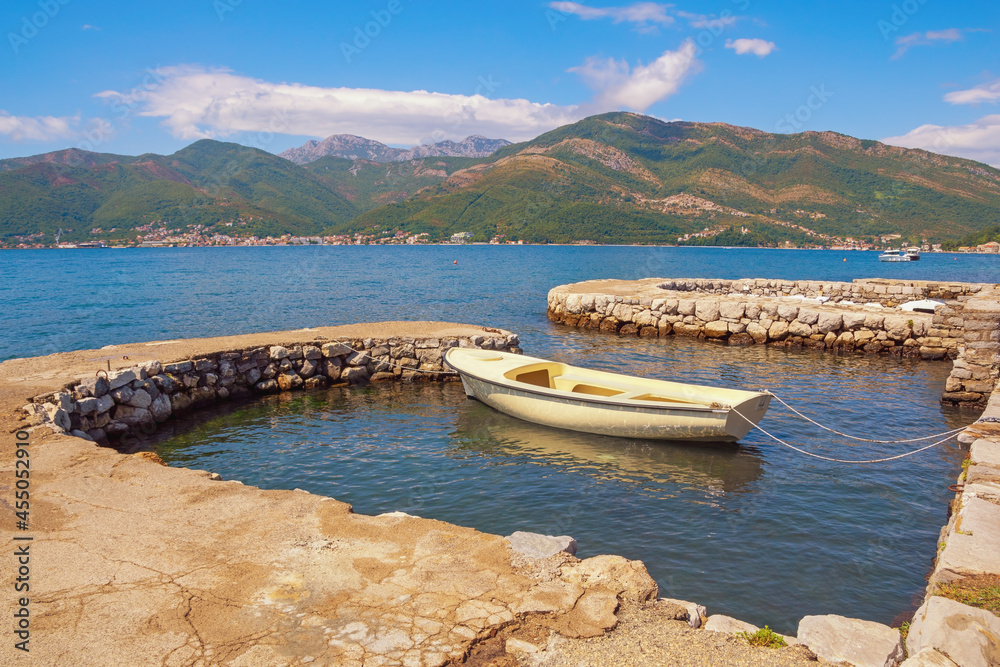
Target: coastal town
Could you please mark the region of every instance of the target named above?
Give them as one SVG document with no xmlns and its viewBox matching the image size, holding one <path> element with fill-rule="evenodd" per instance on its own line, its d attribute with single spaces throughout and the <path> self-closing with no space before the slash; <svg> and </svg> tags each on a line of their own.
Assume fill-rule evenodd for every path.
<svg viewBox="0 0 1000 667">
<path fill-rule="evenodd" d="M 512 239 L 497 234 L 487 241 L 467 231 L 455 233 L 444 239 L 433 239 L 427 232 L 387 231 L 376 234 L 357 233 L 353 234 L 300 236 L 289 234 L 274 236 L 242 235 L 235 231 L 223 232 L 201 225 L 190 225 L 187 231 L 169 228 L 163 223 L 150 223 L 133 229 L 138 233 L 129 238 L 116 238 L 117 229 L 93 228 L 89 234 L 99 237 L 93 240 L 69 242 L 59 240 L 63 231 L 70 232 L 74 230 L 60 230 L 53 239 L 42 232 L 25 235 L 14 235 L 0 242 L 0 249 L 90 249 L 138 247 L 142 248 L 238 246 L 339 245 L 392 245 L 455 244 L 526 245 L 524 239 Z M 851 237 L 842 238 L 816 232 L 803 226 L 789 223 L 783 226 L 793 227 L 816 239 L 817 243 L 804 246 L 796 246 L 791 241 L 780 247 L 813 249 L 879 251 L 902 243 L 901 234 L 889 234 L 870 241 Z M 919 247 L 922 252 L 949 252 L 992 254 L 1000 254 L 1000 243 L 993 241 L 977 245 L 946 249 L 940 244 L 923 239 Z M 727 228 L 706 228 L 702 231 L 677 237 L 677 245 L 683 245 L 694 239 L 715 237 Z M 600 245 L 591 240 L 583 239 L 573 243 L 579 245 Z M 741 227 L 741 234 L 749 233 L 748 227 Z M 226 223 L 225 227 L 232 227 L 234 223 Z"/>
</svg>

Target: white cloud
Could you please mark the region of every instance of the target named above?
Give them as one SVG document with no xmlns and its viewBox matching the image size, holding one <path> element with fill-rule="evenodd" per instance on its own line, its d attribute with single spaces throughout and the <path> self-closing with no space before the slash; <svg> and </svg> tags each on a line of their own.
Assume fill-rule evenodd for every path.
<svg viewBox="0 0 1000 667">
<path fill-rule="evenodd" d="M 94 30 L 99 31 L 102 29 L 98 27 L 93 25 L 88 24 L 84 24 L 81 29 L 84 30 Z"/>
<path fill-rule="evenodd" d="M 627 62 L 613 59 L 602 60 L 591 57 L 582 65 L 568 70 L 581 76 L 596 93 L 595 99 L 591 106 L 602 111 L 625 108 L 643 112 L 651 105 L 676 93 L 685 79 L 697 71 L 700 64 L 696 57 L 696 48 L 692 40 L 687 40 L 675 51 L 665 51 L 659 58 L 648 65 L 639 65 L 631 69 Z"/>
<path fill-rule="evenodd" d="M 944 96 L 944 100 L 952 104 L 977 104 L 985 102 L 996 102 L 1000 97 L 1000 79 L 977 86 L 968 90 L 950 92 Z"/>
<path fill-rule="evenodd" d="M 670 25 L 676 20 L 666 12 L 672 5 L 649 2 L 639 2 L 623 7 L 590 7 L 574 2 L 564 1 L 550 2 L 550 8 L 569 14 L 573 14 L 585 20 L 593 20 L 609 18 L 615 23 L 627 22 L 634 23 L 644 26 L 651 23 L 658 23 L 664 25 Z"/>
<path fill-rule="evenodd" d="M 0 135 L 5 135 L 14 141 L 50 141 L 75 137 L 77 133 L 76 127 L 80 120 L 79 116 L 69 117 L 58 117 L 48 116 L 32 117 L 14 116 L 0 109 Z"/>
<path fill-rule="evenodd" d="M 141 116 L 161 118 L 173 135 L 183 139 L 222 138 L 244 132 L 269 132 L 292 135 L 323 136 L 340 133 L 358 134 L 388 143 L 410 145 L 429 140 L 458 139 L 477 133 L 516 141 L 532 138 L 543 132 L 577 120 L 584 115 L 579 107 L 537 103 L 522 99 L 492 99 L 479 95 L 462 95 L 422 91 L 397 91 L 355 88 L 326 88 L 293 83 L 275 83 L 238 75 L 224 69 L 210 69 L 194 66 L 175 66 L 156 69 L 157 84 L 144 91 L 138 100 L 127 92 L 105 91 L 95 95 L 105 99 L 137 105 Z"/>
<path fill-rule="evenodd" d="M 965 31 L 955 28 L 944 29 L 944 30 L 920 32 L 914 33 L 897 38 L 895 42 L 897 46 L 897 50 L 890 59 L 897 59 L 901 57 L 913 46 L 922 45 L 932 45 L 936 42 L 947 43 L 963 40 Z"/>
<path fill-rule="evenodd" d="M 776 45 L 772 42 L 757 38 L 740 38 L 735 40 L 728 39 L 725 44 L 725 48 L 734 50 L 737 55 L 743 55 L 749 53 L 756 55 L 762 58 L 768 55 L 776 49 Z"/>
<path fill-rule="evenodd" d="M 912 148 L 922 148 L 933 152 L 972 159 L 1000 168 L 1000 115 L 989 115 L 970 123 L 962 125 L 943 126 L 928 124 L 918 127 L 904 135 L 882 139 L 884 143 Z"/>
<path fill-rule="evenodd" d="M 94 96 L 133 110 L 139 116 L 159 118 L 175 137 L 189 140 L 205 138 L 221 139 L 242 133 L 268 133 L 322 137 L 342 133 L 356 134 L 391 144 L 410 145 L 447 139 L 459 140 L 475 133 L 519 142 L 592 114 L 626 108 L 641 111 L 675 93 L 685 78 L 697 70 L 694 45 L 689 39 L 676 51 L 665 51 L 655 62 L 630 69 L 625 61 L 589 59 L 583 66 L 573 68 L 595 91 L 594 101 L 577 105 L 560 105 L 534 102 L 524 99 L 492 99 L 479 95 L 464 95 L 417 90 L 409 91 L 351 88 L 326 88 L 295 83 L 275 83 L 235 74 L 228 70 L 189 66 L 162 67 L 151 73 L 156 82 L 136 95 L 134 91 L 102 91 Z"/>
</svg>

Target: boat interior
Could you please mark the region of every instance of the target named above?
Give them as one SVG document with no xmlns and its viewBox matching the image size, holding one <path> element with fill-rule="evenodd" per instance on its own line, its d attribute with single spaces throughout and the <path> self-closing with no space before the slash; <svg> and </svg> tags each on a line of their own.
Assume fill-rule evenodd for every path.
<svg viewBox="0 0 1000 667">
<path fill-rule="evenodd" d="M 553 362 L 548 362 L 518 367 L 503 374 L 507 379 L 535 386 L 586 395 L 642 401 L 649 401 L 676 404 L 721 407 L 718 403 L 698 397 L 686 397 L 663 391 L 665 382 L 630 377 L 627 382 L 616 381 L 614 376 L 593 371 L 588 371 Z"/>
</svg>

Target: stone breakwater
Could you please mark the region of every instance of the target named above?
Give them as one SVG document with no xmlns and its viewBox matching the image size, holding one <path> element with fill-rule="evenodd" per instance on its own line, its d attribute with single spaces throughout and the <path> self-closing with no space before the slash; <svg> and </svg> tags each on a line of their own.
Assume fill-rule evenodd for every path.
<svg viewBox="0 0 1000 667">
<path fill-rule="evenodd" d="M 997 381 L 1000 364 L 1000 309 L 997 305 L 998 287 L 990 284 L 958 284 L 917 281 L 857 280 L 850 283 L 772 280 L 768 279 L 710 280 L 648 279 L 635 281 L 591 281 L 555 287 L 548 294 L 547 314 L 550 320 L 570 326 L 643 337 L 690 336 L 733 345 L 760 344 L 809 347 L 823 350 L 916 356 L 930 360 L 951 359 L 955 363 L 941 400 L 959 404 L 984 404 Z M 903 302 L 933 298 L 941 302 L 931 314 L 899 309 Z"/>
<path fill-rule="evenodd" d="M 60 390 L 36 396 L 24 408 L 31 425 L 45 424 L 53 429 L 106 445 L 142 433 L 148 433 L 170 418 L 220 402 L 276 392 L 390 381 L 452 381 L 458 378 L 443 367 L 443 354 L 450 347 L 472 347 L 519 352 L 517 335 L 486 329 L 482 335 L 439 338 L 370 338 L 333 342 L 317 340 L 304 344 L 274 345 L 224 351 L 168 363 L 152 360 L 130 367 L 95 374 Z"/>
</svg>

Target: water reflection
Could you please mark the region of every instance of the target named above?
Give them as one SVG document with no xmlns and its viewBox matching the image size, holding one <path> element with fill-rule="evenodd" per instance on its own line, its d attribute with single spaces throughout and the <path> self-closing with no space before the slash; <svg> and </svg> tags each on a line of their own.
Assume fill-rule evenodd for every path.
<svg viewBox="0 0 1000 667">
<path fill-rule="evenodd" d="M 699 489 L 712 494 L 743 491 L 763 474 L 763 464 L 757 449 L 732 443 L 656 442 L 618 438 L 560 430 L 522 421 L 500 413 L 476 401 L 469 401 L 469 407 L 458 414 L 457 429 L 450 435 L 458 449 L 492 456 L 506 456 L 546 466 L 556 466 L 580 472 L 601 480 L 612 480 L 638 486 L 658 497 L 673 497 L 678 489 Z"/>
</svg>

